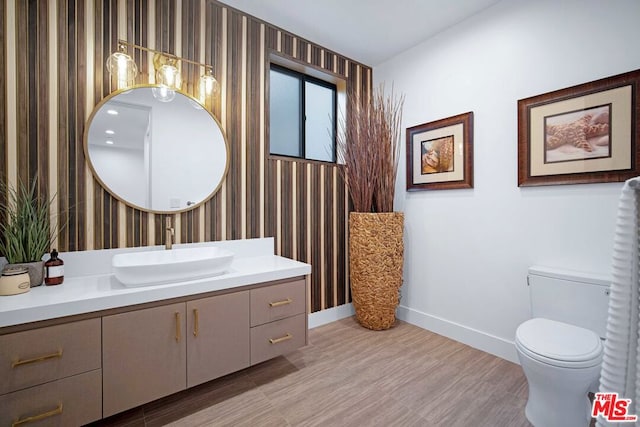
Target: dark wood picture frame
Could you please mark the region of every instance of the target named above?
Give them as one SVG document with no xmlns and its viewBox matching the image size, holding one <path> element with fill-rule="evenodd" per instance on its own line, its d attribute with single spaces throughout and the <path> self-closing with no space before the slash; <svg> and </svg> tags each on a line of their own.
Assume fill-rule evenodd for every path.
<svg viewBox="0 0 640 427">
<path fill-rule="evenodd" d="M 640 155 L 637 144 L 640 139 L 640 129 L 638 121 L 640 110 L 640 69 L 524 99 L 518 100 L 518 186 L 535 186 L 565 184 L 620 182 L 639 175 Z"/>
<path fill-rule="evenodd" d="M 473 111 L 415 126 L 406 129 L 406 191 L 473 188 Z"/>
</svg>

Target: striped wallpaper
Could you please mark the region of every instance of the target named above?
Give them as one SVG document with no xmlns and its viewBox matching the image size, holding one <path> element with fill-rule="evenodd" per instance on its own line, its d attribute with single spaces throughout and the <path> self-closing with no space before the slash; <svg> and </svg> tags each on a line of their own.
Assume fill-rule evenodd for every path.
<svg viewBox="0 0 640 427">
<path fill-rule="evenodd" d="M 42 196 L 55 197 L 53 220 L 65 225 L 53 245 L 62 251 L 71 251 L 164 244 L 164 216 L 132 209 L 111 196 L 93 177 L 83 153 L 83 127 L 95 105 L 111 92 L 111 82 L 103 64 L 116 47 L 118 39 L 211 65 L 222 87 L 219 96 L 210 107 L 227 134 L 231 158 L 228 174 L 218 194 L 193 211 L 173 215 L 178 242 L 194 242 L 274 236 L 277 254 L 312 264 L 309 310 L 314 312 L 349 302 L 346 242 L 348 200 L 339 170 L 330 164 L 271 157 L 269 153 L 268 70 L 272 54 L 327 73 L 346 82 L 346 90 L 369 94 L 372 69 L 213 0 L 0 0 L 0 64 L 7 78 L 0 79 L 0 95 L 5 111 L 0 116 L 0 176 L 6 183 L 29 182 L 36 176 Z M 194 95 L 200 70 L 183 65 L 183 90 Z M 147 83 L 152 63 L 137 51 L 134 58 L 140 70 L 137 83 Z"/>
</svg>

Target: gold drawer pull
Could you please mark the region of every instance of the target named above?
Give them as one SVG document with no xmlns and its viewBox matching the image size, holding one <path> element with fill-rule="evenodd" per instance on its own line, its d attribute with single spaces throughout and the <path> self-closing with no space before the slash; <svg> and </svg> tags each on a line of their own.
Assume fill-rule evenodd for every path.
<svg viewBox="0 0 640 427">
<path fill-rule="evenodd" d="M 270 302 L 269 305 L 271 307 L 276 307 L 284 305 L 290 304 L 294 301 L 290 298 L 285 299 L 287 300 L 283 300 L 274 302 Z"/>
<path fill-rule="evenodd" d="M 50 354 L 29 359 L 21 360 L 19 360 L 12 362 L 12 368 L 23 365 L 39 362 L 55 358 L 61 358 L 63 354 L 62 348 L 55 353 Z"/>
<path fill-rule="evenodd" d="M 14 427 L 33 422 L 41 420 L 55 415 L 62 414 L 63 410 L 63 405 L 59 403 L 58 407 L 48 412 L 37 415 L 32 416 L 22 419 L 17 420 L 12 423 L 12 427 Z"/>
<path fill-rule="evenodd" d="M 194 317 L 194 328 L 193 333 L 194 337 L 197 337 L 199 333 L 199 318 L 198 309 L 194 309 L 193 311 Z"/>
<path fill-rule="evenodd" d="M 176 342 L 179 342 L 181 338 L 180 316 L 180 314 L 179 312 L 175 312 L 175 323 L 176 327 L 175 332 L 175 338 Z"/>
<path fill-rule="evenodd" d="M 274 338 L 268 340 L 271 344 L 275 344 L 292 339 L 294 337 L 290 334 L 288 333 L 284 336 L 279 338 L 273 339 Z"/>
</svg>

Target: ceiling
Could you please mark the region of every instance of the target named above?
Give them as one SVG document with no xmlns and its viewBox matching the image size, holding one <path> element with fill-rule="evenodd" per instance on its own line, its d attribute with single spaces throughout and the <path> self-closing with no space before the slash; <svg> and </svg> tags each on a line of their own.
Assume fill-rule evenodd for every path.
<svg viewBox="0 0 640 427">
<path fill-rule="evenodd" d="M 501 0 L 321 0 L 222 0 L 223 3 L 247 13 L 324 47 L 369 66 L 376 66 L 429 38 L 441 31 L 464 20 Z"/>
</svg>

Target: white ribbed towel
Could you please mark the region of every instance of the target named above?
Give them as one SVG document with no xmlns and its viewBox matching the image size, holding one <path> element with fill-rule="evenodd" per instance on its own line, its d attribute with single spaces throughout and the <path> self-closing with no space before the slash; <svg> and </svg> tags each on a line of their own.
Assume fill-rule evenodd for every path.
<svg viewBox="0 0 640 427">
<path fill-rule="evenodd" d="M 628 415 L 638 414 L 640 393 L 640 382 L 637 375 L 640 371 L 639 346 L 640 279 L 639 274 L 639 229 L 640 176 L 629 180 L 624 184 L 619 202 L 614 243 L 612 269 L 612 281 L 610 293 L 606 339 L 600 379 L 600 392 L 617 392 L 620 397 L 632 400 Z M 611 423 L 598 416 L 597 426 L 601 427 L 622 425 L 630 427 L 634 423 Z"/>
</svg>

